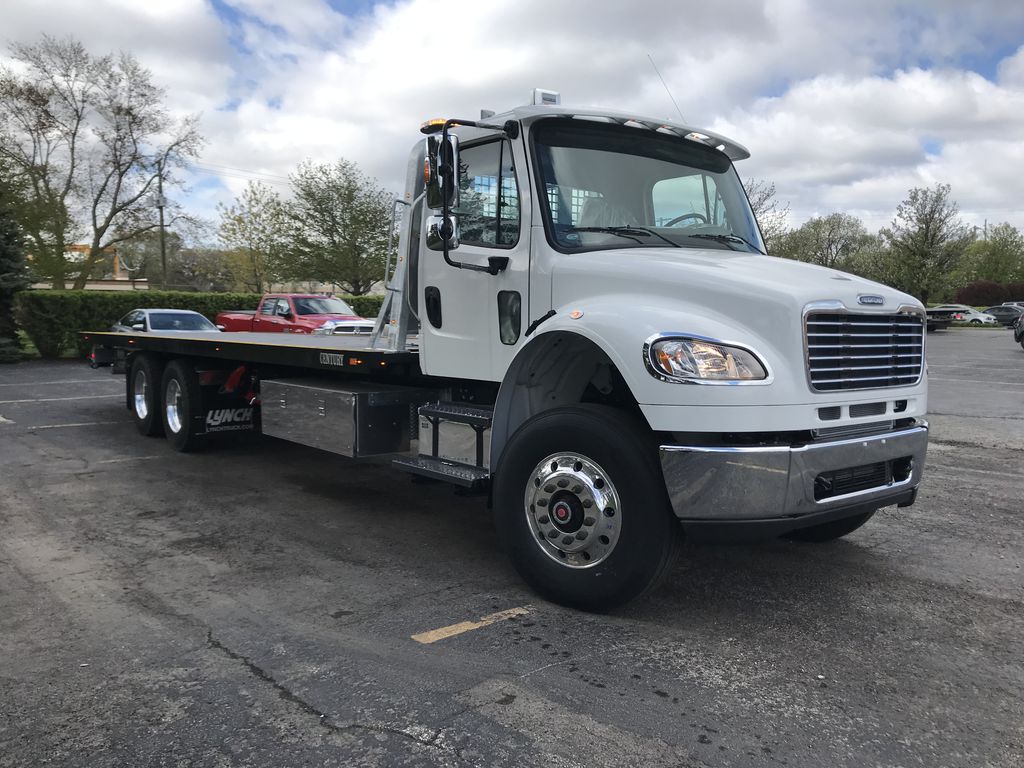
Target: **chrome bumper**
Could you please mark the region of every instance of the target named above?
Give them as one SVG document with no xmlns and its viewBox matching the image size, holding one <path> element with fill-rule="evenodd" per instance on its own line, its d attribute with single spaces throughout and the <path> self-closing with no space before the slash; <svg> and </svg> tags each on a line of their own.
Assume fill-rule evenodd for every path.
<svg viewBox="0 0 1024 768">
<path fill-rule="evenodd" d="M 674 512 L 680 519 L 698 521 L 745 521 L 795 518 L 853 507 L 886 506 L 904 498 L 920 483 L 927 449 L 927 422 L 890 433 L 796 446 L 741 447 L 664 445 L 659 450 L 667 490 Z M 815 496 L 815 480 L 824 473 L 907 458 L 911 459 L 909 474 L 881 485 L 817 500 Z"/>
</svg>

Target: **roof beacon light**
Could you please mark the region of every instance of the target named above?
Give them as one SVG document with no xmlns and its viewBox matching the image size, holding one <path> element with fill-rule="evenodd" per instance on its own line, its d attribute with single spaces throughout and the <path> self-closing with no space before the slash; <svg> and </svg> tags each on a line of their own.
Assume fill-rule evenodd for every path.
<svg viewBox="0 0 1024 768">
<path fill-rule="evenodd" d="M 561 105 L 561 97 L 559 92 L 538 88 L 533 89 L 531 104 L 535 106 L 540 105 L 546 106 Z"/>
</svg>

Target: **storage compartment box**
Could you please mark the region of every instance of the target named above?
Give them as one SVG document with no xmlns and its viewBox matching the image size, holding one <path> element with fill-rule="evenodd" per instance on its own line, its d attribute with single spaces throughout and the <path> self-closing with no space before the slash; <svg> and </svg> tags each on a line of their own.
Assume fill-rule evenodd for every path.
<svg viewBox="0 0 1024 768">
<path fill-rule="evenodd" d="M 302 379 L 281 379 L 261 381 L 261 425 L 265 434 L 349 457 L 361 457 L 409 451 L 413 408 L 438 396 L 438 391 L 396 386 Z"/>
</svg>

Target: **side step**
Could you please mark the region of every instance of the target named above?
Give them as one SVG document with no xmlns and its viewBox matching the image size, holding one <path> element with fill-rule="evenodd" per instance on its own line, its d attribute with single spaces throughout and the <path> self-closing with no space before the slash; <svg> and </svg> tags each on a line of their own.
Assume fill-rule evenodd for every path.
<svg viewBox="0 0 1024 768">
<path fill-rule="evenodd" d="M 462 487 L 475 490 L 486 488 L 489 478 L 489 471 L 485 468 L 447 463 L 439 459 L 423 455 L 413 458 L 398 458 L 393 461 L 393 465 L 398 469 L 417 475 L 446 482 Z"/>
<path fill-rule="evenodd" d="M 395 467 L 418 475 L 448 482 L 465 488 L 478 489 L 488 486 L 489 476 L 490 431 L 494 408 L 461 402 L 438 402 L 421 406 L 418 410 L 419 436 L 419 456 L 414 458 L 399 458 L 394 461 Z"/>
</svg>

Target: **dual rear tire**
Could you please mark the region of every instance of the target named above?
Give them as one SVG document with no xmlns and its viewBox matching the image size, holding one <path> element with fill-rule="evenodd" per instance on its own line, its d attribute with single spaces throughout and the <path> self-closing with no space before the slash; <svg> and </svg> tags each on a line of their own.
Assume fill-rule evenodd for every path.
<svg viewBox="0 0 1024 768">
<path fill-rule="evenodd" d="M 134 356 L 129 372 L 127 398 L 137 430 L 144 436 L 164 435 L 175 450 L 183 452 L 199 450 L 205 445 L 206 437 L 202 419 L 202 398 L 197 376 L 190 366 L 181 361 L 174 361 L 164 366 L 159 358 L 144 354 Z"/>
</svg>

